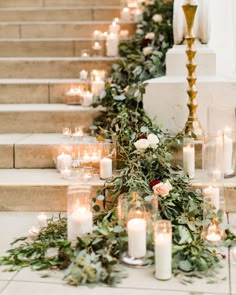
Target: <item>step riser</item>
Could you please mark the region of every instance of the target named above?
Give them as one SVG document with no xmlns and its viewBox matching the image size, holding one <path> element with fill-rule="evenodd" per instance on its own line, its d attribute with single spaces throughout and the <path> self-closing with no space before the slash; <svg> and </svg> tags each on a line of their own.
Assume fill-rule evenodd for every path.
<svg viewBox="0 0 236 295">
<path fill-rule="evenodd" d="M 93 120 L 99 113 L 96 109 L 91 109 L 88 113 L 88 110 L 78 112 L 74 111 L 66 112 L 67 111 L 49 112 L 0 112 L 0 133 L 60 133 L 63 127 L 72 125 L 77 126 L 83 126 L 88 127 L 93 125 Z"/>
<path fill-rule="evenodd" d="M 1 191 L 0 198 L 0 211 L 24 211 L 29 212 L 33 211 L 44 212 L 67 212 L 67 195 L 68 185 L 62 185 L 58 186 L 54 185 L 48 186 L 0 186 Z M 96 191 L 102 187 L 93 185 L 92 188 L 92 197 L 96 197 Z"/>
<path fill-rule="evenodd" d="M 62 6 L 66 7 L 71 6 L 78 6 L 82 7 L 87 6 L 87 7 L 102 6 L 119 6 L 120 4 L 120 0 L 0 0 L 0 7 L 6 8 L 7 7 L 55 7 Z"/>
<path fill-rule="evenodd" d="M 70 41 L 22 41 L 0 41 L 0 57 L 81 57 L 81 51 L 85 49 L 89 52 L 90 56 L 94 55 L 92 48 L 93 42 L 92 40 Z M 103 53 L 105 56 L 105 41 L 100 41 L 103 48 Z"/>
<path fill-rule="evenodd" d="M 15 162 L 15 167 L 13 168 L 55 168 L 55 165 L 53 161 L 53 146 L 51 145 L 43 145 L 39 146 L 31 145 L 16 145 L 15 148 L 15 153 L 14 155 L 15 159 L 14 164 Z"/>
<path fill-rule="evenodd" d="M 58 9 L 51 10 L 47 9 L 39 10 L 18 10 L 14 11 L 4 10 L 0 10 L 0 18 L 1 22 L 22 22 L 26 21 L 27 22 L 48 21 L 52 22 L 53 21 L 110 21 L 115 18 L 120 17 L 120 9 L 100 9 Z"/>
<path fill-rule="evenodd" d="M 42 145 L 17 144 L 13 147 L 9 147 L 8 153 L 13 155 L 13 148 L 14 150 L 14 158 L 15 168 L 50 168 L 54 167 L 54 164 L 52 158 L 53 145 L 46 145 L 48 144 Z M 196 149 L 195 165 L 196 169 L 202 169 L 202 152 L 200 144 Z M 174 156 L 173 164 L 182 166 L 183 164 L 182 156 L 182 152 L 178 151 L 180 152 Z M 14 161 L 9 157 L 9 161 L 3 163 L 2 165 L 0 161 L 0 168 L 4 168 L 13 167 L 8 165 Z M 6 146 L 0 146 L 0 152 L 3 156 Z"/>
<path fill-rule="evenodd" d="M 20 60 L 12 61 L 8 60 L 4 61 L 0 61 L 0 78 L 20 78 L 18 79 L 26 78 L 30 78 L 35 79 L 39 78 L 46 79 L 44 78 L 52 79 L 69 78 L 67 79 L 79 78 L 79 72 L 84 69 L 90 72 L 95 69 L 102 70 L 109 72 L 111 68 L 115 61 L 115 59 L 100 60 L 96 59 L 80 59 L 75 61 L 74 60 L 64 61 L 66 60 L 58 61 L 18 61 Z"/>
<path fill-rule="evenodd" d="M 0 169 L 3 168 L 13 168 L 14 166 L 14 146 L 12 145 L 1 145 L 0 148 Z"/>
<path fill-rule="evenodd" d="M 108 31 L 109 24 L 98 23 L 74 24 L 47 23 L 43 23 L 39 24 L 38 23 L 34 24 L 0 24 L 0 38 L 11 39 L 20 39 L 49 38 L 85 38 L 92 37 L 94 30 Z M 122 30 L 128 30 L 131 36 L 136 31 L 135 24 L 122 24 L 121 27 Z"/>
<path fill-rule="evenodd" d="M 80 86 L 76 83 L 58 84 L 60 83 L 55 84 L 51 83 L 49 84 L 45 83 L 43 84 L 0 84 L 0 94 L 1 92 L 0 100 L 0 104 L 35 104 L 60 103 L 64 103 L 65 94 L 71 87 Z"/>
</svg>

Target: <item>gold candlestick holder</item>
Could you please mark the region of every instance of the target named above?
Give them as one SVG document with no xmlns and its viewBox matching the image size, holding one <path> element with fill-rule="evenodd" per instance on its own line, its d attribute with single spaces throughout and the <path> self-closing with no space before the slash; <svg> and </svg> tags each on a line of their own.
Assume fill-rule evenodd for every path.
<svg viewBox="0 0 236 295">
<path fill-rule="evenodd" d="M 197 66 L 195 62 L 196 50 L 194 46 L 195 41 L 195 37 L 193 31 L 195 16 L 198 6 L 194 4 L 186 4 L 182 6 L 187 24 L 187 34 L 185 38 L 187 45 L 186 53 L 188 60 L 186 65 L 188 72 L 187 80 L 188 82 L 188 86 L 187 93 L 189 97 L 188 105 L 189 113 L 188 118 L 182 133 L 185 135 L 193 137 L 197 140 L 201 140 L 203 136 L 203 131 L 200 123 L 197 117 L 196 111 L 198 106 L 196 98 L 198 92 L 196 88 L 196 80 L 197 80 L 195 72 Z"/>
</svg>

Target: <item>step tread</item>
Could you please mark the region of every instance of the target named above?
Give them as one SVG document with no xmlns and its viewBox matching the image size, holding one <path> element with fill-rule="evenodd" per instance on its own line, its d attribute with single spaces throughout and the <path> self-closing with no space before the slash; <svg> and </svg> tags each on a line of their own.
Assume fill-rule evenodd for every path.
<svg viewBox="0 0 236 295">
<path fill-rule="evenodd" d="M 29 78 L 30 79 L 11 78 L 7 79 L 0 79 L 0 84 L 7 84 L 11 85 L 18 84 L 24 85 L 33 84 L 70 84 L 79 83 L 81 82 L 80 79 L 67 79 L 63 78 L 59 79 L 36 79 L 38 78 L 33 79 Z"/>
<path fill-rule="evenodd" d="M 85 106 L 76 105 L 56 104 L 2 104 L 4 105 L 0 105 L 0 112 L 53 112 L 72 112 L 76 111 L 85 112 L 94 110 L 95 112 L 103 109 L 100 107 L 96 108 Z"/>
<path fill-rule="evenodd" d="M 35 7 L 0 7 L 0 11 L 36 11 L 55 10 L 77 10 L 75 9 L 82 10 L 99 10 L 99 9 L 103 10 L 105 9 L 110 10 L 117 9 L 121 9 L 121 6 L 115 5 L 117 6 L 100 5 L 95 7 L 93 6 L 78 6 L 74 5 L 76 6 L 59 6 L 55 7 L 51 6 Z"/>
<path fill-rule="evenodd" d="M 0 169 L 0 186 L 67 186 L 72 182 L 69 180 L 63 179 L 58 172 L 54 169 Z M 97 177 L 93 177 L 95 178 L 91 181 L 87 182 L 83 182 L 84 184 L 88 184 L 96 186 L 102 186 L 105 182 Z M 78 182 L 78 184 L 82 184 L 82 182 Z"/>
<path fill-rule="evenodd" d="M 28 137 L 29 136 L 31 135 L 29 134 L 23 134 L 19 133 L 13 134 L 14 133 L 10 134 L 0 134 L 0 146 L 7 145 L 13 145 Z"/>
<path fill-rule="evenodd" d="M 96 138 L 89 136 L 84 137 L 80 139 L 73 140 L 73 139 L 69 137 L 63 136 L 63 134 L 57 133 L 39 133 L 33 134 L 27 133 L 23 134 L 19 134 L 15 133 L 17 134 L 0 134 L 0 146 L 3 145 L 9 144 L 22 145 L 43 145 L 41 146 L 49 145 L 53 145 L 68 144 L 66 145 L 74 144 L 97 143 Z"/>
<path fill-rule="evenodd" d="M 83 37 L 79 38 L 73 37 L 75 38 L 39 38 L 20 38 L 22 39 L 16 38 L 10 38 L 12 39 L 2 38 L 0 39 L 0 43 L 7 42 L 27 42 L 25 43 L 32 42 L 59 42 L 59 41 L 63 42 L 80 41 L 93 41 L 93 38 L 91 37 Z M 104 38 L 103 40 L 105 40 Z M 101 40 L 102 42 L 102 39 Z"/>
<path fill-rule="evenodd" d="M 17 21 L 13 22 L 0 21 L 0 26 L 3 25 L 3 26 L 7 25 L 11 26 L 18 25 L 46 25 L 50 24 L 51 26 L 52 24 L 59 25 L 57 24 L 70 25 L 98 25 L 103 24 L 107 25 L 111 24 L 111 21 L 103 20 L 105 21 L 99 20 L 88 20 L 84 21 L 80 20 L 82 21 Z M 136 22 L 132 21 L 122 21 L 121 19 L 120 23 L 121 25 L 124 24 L 137 24 Z"/>
<path fill-rule="evenodd" d="M 19 61 L 26 62 L 39 62 L 58 61 L 101 61 L 111 61 L 119 59 L 116 57 L 96 56 L 91 56 L 89 57 L 0 57 L 0 62 L 15 62 Z"/>
</svg>

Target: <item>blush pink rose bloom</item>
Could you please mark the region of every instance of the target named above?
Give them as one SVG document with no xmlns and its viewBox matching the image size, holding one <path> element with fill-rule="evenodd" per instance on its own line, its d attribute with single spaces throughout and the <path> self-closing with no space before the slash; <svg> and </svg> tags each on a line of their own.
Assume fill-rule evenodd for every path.
<svg viewBox="0 0 236 295">
<path fill-rule="evenodd" d="M 161 182 L 157 184 L 154 187 L 153 185 L 153 190 L 155 194 L 160 196 L 165 197 L 169 195 L 169 193 L 172 189 L 173 188 L 168 179 L 165 183 Z"/>
</svg>

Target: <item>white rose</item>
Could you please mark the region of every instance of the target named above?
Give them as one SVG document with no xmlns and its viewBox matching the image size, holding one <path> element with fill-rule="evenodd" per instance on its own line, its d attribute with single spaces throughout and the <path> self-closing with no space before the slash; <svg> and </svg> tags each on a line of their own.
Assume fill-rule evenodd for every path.
<svg viewBox="0 0 236 295">
<path fill-rule="evenodd" d="M 146 5 L 149 5 L 154 4 L 154 0 L 146 0 Z"/>
<path fill-rule="evenodd" d="M 143 51 L 144 56 L 147 56 L 151 54 L 153 50 L 152 47 L 148 46 L 149 47 L 145 47 L 144 46 Z"/>
<path fill-rule="evenodd" d="M 137 150 L 143 151 L 147 148 L 148 148 L 150 144 L 148 140 L 146 139 L 141 139 L 137 140 L 134 144 Z"/>
<path fill-rule="evenodd" d="M 145 39 L 148 39 L 153 40 L 155 36 L 156 35 L 152 32 L 150 32 L 145 35 Z"/>
<path fill-rule="evenodd" d="M 151 147 L 153 148 L 157 147 L 156 146 L 159 142 L 159 141 L 158 137 L 154 134 L 149 134 L 147 138 L 147 139 L 149 142 Z"/>
<path fill-rule="evenodd" d="M 161 23 L 163 19 L 162 15 L 158 14 L 155 14 L 152 18 L 153 21 L 157 23 Z"/>
</svg>

